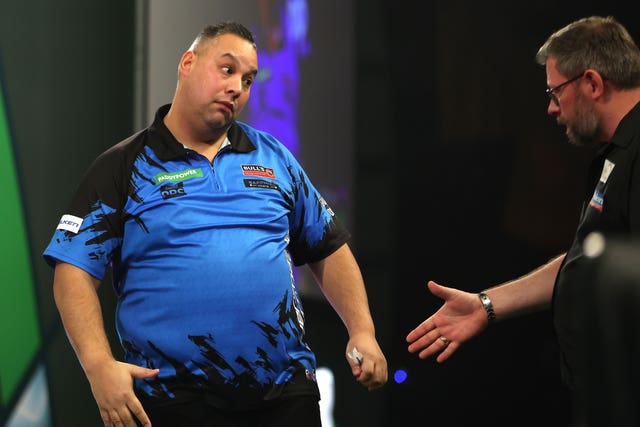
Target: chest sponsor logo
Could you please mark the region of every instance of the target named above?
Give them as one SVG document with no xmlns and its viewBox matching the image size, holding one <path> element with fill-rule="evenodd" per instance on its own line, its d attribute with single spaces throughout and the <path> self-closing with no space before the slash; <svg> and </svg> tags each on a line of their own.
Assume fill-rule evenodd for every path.
<svg viewBox="0 0 640 427">
<path fill-rule="evenodd" d="M 590 206 L 594 208 L 599 211 L 603 210 L 604 197 L 604 193 L 603 193 L 597 189 L 594 192 L 594 193 L 590 202 Z"/>
<path fill-rule="evenodd" d="M 615 164 L 609 160 L 607 159 L 606 158 L 603 168 L 600 179 L 600 182 L 605 183 L 607 182 L 608 178 L 615 166 Z"/>
<path fill-rule="evenodd" d="M 173 185 L 163 185 L 160 189 L 161 194 L 162 198 L 166 200 L 177 197 L 184 196 L 187 194 L 184 188 L 184 183 L 180 182 L 180 183 Z"/>
<path fill-rule="evenodd" d="M 155 184 L 160 184 L 164 182 L 181 182 L 189 179 L 196 178 L 201 178 L 204 176 L 202 170 L 199 168 L 195 169 L 189 169 L 181 171 L 168 173 L 166 172 L 160 173 L 154 176 Z"/>
<path fill-rule="evenodd" d="M 279 186 L 275 183 L 263 180 L 255 179 L 245 179 L 244 182 L 245 187 L 250 188 L 259 188 L 268 189 L 279 190 Z"/>
<path fill-rule="evenodd" d="M 607 187 L 606 183 L 614 168 L 615 164 L 606 158 L 603 167 L 600 178 L 589 204 L 593 208 L 600 212 L 603 212 L 605 193 Z"/>
<path fill-rule="evenodd" d="M 83 220 L 82 218 L 67 214 L 66 214 L 61 217 L 57 229 L 69 231 L 75 234 L 77 234 L 82 224 Z"/>
<path fill-rule="evenodd" d="M 241 165 L 243 175 L 248 176 L 257 176 L 266 178 L 275 179 L 276 177 L 273 169 L 258 165 Z"/>
</svg>

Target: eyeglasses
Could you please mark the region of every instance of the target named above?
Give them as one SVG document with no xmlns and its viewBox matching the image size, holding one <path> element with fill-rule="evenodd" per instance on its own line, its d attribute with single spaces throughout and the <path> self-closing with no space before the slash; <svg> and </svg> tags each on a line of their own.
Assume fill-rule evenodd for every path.
<svg viewBox="0 0 640 427">
<path fill-rule="evenodd" d="M 559 106 L 559 101 L 558 97 L 559 93 L 558 91 L 565 86 L 583 77 L 584 72 L 579 75 L 564 82 L 554 87 L 547 88 L 545 92 L 551 101 L 553 101 L 556 106 Z"/>
</svg>

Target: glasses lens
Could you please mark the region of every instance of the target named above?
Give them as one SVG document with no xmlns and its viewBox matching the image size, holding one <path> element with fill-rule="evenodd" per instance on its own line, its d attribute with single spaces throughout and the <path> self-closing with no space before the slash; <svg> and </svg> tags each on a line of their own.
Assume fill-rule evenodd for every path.
<svg viewBox="0 0 640 427">
<path fill-rule="evenodd" d="M 552 88 L 550 88 L 546 89 L 546 93 L 547 95 L 553 103 L 557 106 L 559 106 L 559 100 L 555 92 L 559 91 L 561 89 L 567 85 L 579 79 L 584 75 L 582 74 L 579 75 L 560 84 Z"/>
<path fill-rule="evenodd" d="M 559 105 L 559 101 L 557 97 L 554 92 L 555 90 L 555 88 L 547 88 L 545 92 L 550 101 L 551 101 L 557 106 Z"/>
</svg>

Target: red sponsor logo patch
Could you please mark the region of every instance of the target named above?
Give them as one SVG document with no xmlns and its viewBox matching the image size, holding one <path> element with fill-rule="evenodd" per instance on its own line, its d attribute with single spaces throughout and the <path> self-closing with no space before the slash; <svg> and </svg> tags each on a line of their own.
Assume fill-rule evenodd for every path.
<svg viewBox="0 0 640 427">
<path fill-rule="evenodd" d="M 248 176 L 257 176 L 266 178 L 275 179 L 276 177 L 274 173 L 273 169 L 258 165 L 241 165 L 242 171 L 243 171 L 243 175 Z"/>
</svg>

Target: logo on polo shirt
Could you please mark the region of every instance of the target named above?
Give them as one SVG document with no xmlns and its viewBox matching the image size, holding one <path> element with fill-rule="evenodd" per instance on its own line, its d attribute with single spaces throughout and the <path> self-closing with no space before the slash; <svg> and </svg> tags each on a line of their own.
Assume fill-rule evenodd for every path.
<svg viewBox="0 0 640 427">
<path fill-rule="evenodd" d="M 600 182 L 605 183 L 606 183 L 609 177 L 615 166 L 615 164 L 614 163 L 607 159 L 606 158 L 603 168 L 600 179 Z"/>
<path fill-rule="evenodd" d="M 336 215 L 335 214 L 334 212 L 328 204 L 323 197 L 320 197 L 319 202 L 322 207 L 327 210 L 327 211 L 332 217 Z"/>
<path fill-rule="evenodd" d="M 184 188 L 184 184 L 182 181 L 177 184 L 173 185 L 167 184 L 169 185 L 164 185 L 160 188 L 161 196 L 165 200 L 177 197 L 184 196 L 187 194 Z"/>
<path fill-rule="evenodd" d="M 276 184 L 272 182 L 264 180 L 254 179 L 243 179 L 245 187 L 250 188 L 260 188 L 265 189 L 280 190 L 279 186 Z"/>
<path fill-rule="evenodd" d="M 603 211 L 604 195 L 601 191 L 600 192 L 597 188 L 594 192 L 594 193 L 590 202 L 590 206 L 599 211 Z"/>
<path fill-rule="evenodd" d="M 82 224 L 83 219 L 79 217 L 67 214 L 66 214 L 61 217 L 57 229 L 69 231 L 75 234 L 77 234 Z"/>
<path fill-rule="evenodd" d="M 241 165 L 242 171 L 243 171 L 243 175 L 248 176 L 256 176 L 273 179 L 277 179 L 276 178 L 275 174 L 272 168 L 268 168 L 260 165 Z"/>
<path fill-rule="evenodd" d="M 606 158 L 600 178 L 593 195 L 589 203 L 591 207 L 601 212 L 603 211 L 605 194 L 605 190 L 607 181 L 615 166 L 615 164 Z"/>
<path fill-rule="evenodd" d="M 154 179 L 157 185 L 164 182 L 179 182 L 194 178 L 201 178 L 204 176 L 202 171 L 199 167 L 195 169 L 189 169 L 181 171 L 169 173 L 165 172 L 155 175 Z"/>
</svg>

